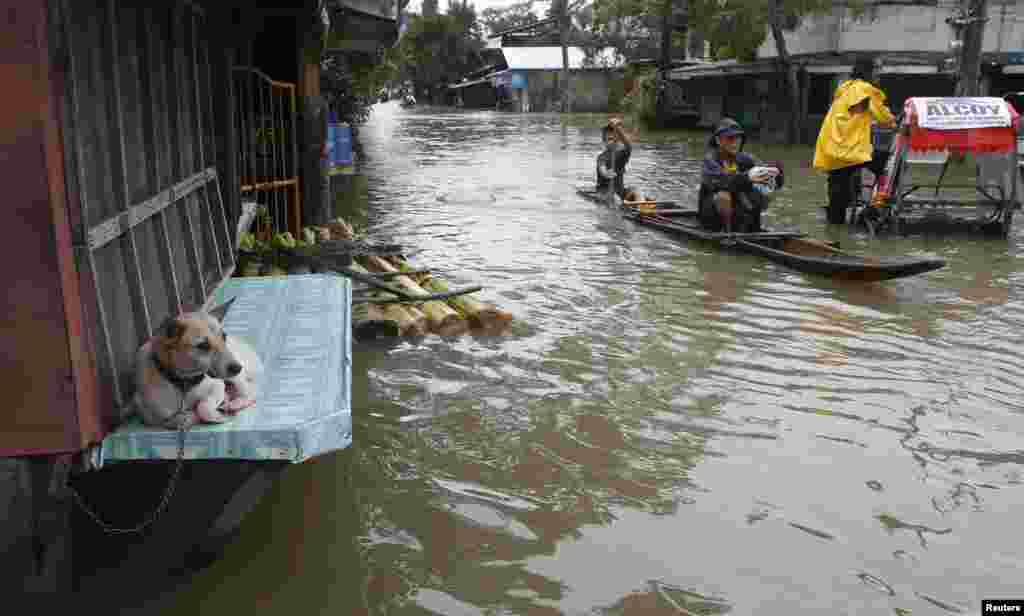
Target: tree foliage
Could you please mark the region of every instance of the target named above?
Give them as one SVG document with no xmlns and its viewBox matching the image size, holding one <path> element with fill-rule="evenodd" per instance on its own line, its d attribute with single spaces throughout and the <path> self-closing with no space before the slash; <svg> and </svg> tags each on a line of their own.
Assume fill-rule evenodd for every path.
<svg viewBox="0 0 1024 616">
<path fill-rule="evenodd" d="M 321 63 L 321 90 L 328 103 L 330 110 L 336 114 L 338 121 L 353 124 L 360 124 L 366 121 L 381 89 L 397 75 L 397 67 L 386 58 L 383 63 L 362 54 L 332 54 L 324 58 Z"/>
<path fill-rule="evenodd" d="M 456 82 L 480 64 L 479 53 L 483 46 L 481 26 L 477 18 L 475 7 L 467 0 L 450 0 L 447 11 L 444 15 L 425 16 L 413 14 L 409 16 L 408 28 L 399 45 L 390 55 L 394 62 L 402 79 L 413 83 L 417 91 L 429 91 L 448 83 Z"/>
<path fill-rule="evenodd" d="M 752 60 L 768 35 L 769 3 L 765 0 L 689 0 L 686 4 L 685 18 L 689 29 L 697 33 L 710 43 L 712 59 L 729 59 Z M 631 57 L 641 56 L 656 57 L 649 51 L 655 47 L 661 31 L 661 15 L 665 5 L 665 0 L 594 0 L 594 31 Z M 842 4 L 829 0 L 782 0 L 784 29 L 793 31 L 806 16 L 831 11 Z M 843 4 L 855 14 L 863 12 L 866 0 L 846 0 Z M 674 9 L 680 10 L 681 1 L 672 2 Z"/>
<path fill-rule="evenodd" d="M 494 7 L 488 8 L 482 11 L 479 18 L 481 23 L 487 30 L 487 35 L 510 29 L 535 23 L 540 20 L 533 11 L 537 0 L 523 0 L 502 8 Z"/>
</svg>

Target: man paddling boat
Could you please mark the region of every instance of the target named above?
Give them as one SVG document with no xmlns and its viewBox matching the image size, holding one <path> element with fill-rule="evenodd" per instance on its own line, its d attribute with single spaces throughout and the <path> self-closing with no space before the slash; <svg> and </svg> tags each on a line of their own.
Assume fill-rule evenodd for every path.
<svg viewBox="0 0 1024 616">
<path fill-rule="evenodd" d="M 700 221 L 703 227 L 710 231 L 745 232 L 761 231 L 760 221 L 763 210 L 767 207 L 769 195 L 783 184 L 782 170 L 777 167 L 764 167 L 753 155 L 742 151 L 746 136 L 739 123 L 730 118 L 722 118 L 709 141 L 703 165 L 701 185 L 698 196 Z"/>
<path fill-rule="evenodd" d="M 622 120 L 613 117 L 602 130 L 602 137 L 606 147 L 597 158 L 597 172 L 596 187 L 597 191 L 602 193 L 612 191 L 621 198 L 625 194 L 624 177 L 625 167 L 629 160 L 632 152 L 631 141 L 622 128 Z"/>
</svg>

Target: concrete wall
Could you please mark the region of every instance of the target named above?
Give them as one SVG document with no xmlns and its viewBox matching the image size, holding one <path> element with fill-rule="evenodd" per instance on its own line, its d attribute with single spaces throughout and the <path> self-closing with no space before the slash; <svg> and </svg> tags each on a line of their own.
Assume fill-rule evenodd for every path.
<svg viewBox="0 0 1024 616">
<path fill-rule="evenodd" d="M 623 73 L 615 71 L 607 71 L 590 70 L 586 71 L 572 71 L 570 80 L 573 88 L 572 105 L 573 111 L 588 112 L 607 112 L 609 105 L 609 99 L 612 83 L 616 80 L 623 80 Z M 551 111 L 559 109 L 561 93 L 559 82 L 561 71 L 527 71 L 527 93 L 530 111 Z"/>
<path fill-rule="evenodd" d="M 788 51 L 793 54 L 828 52 L 870 51 L 949 52 L 949 43 L 954 37 L 953 29 L 944 21 L 953 14 L 953 7 L 947 1 L 935 6 L 903 6 L 885 5 L 869 7 L 863 15 L 853 19 L 848 8 L 840 7 L 827 14 L 808 16 L 795 31 L 785 34 Z M 1000 52 L 1024 50 L 1024 0 L 990 0 L 983 47 L 983 52 Z M 760 58 L 773 58 L 777 56 L 774 41 L 769 33 L 756 55 Z"/>
</svg>

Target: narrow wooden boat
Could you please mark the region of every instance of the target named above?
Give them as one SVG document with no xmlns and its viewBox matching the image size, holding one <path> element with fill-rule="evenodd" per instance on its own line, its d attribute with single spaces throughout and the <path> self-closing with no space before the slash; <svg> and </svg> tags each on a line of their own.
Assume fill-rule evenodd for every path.
<svg viewBox="0 0 1024 616">
<path fill-rule="evenodd" d="M 680 209 L 672 202 L 659 202 L 647 209 L 623 207 L 623 215 L 637 223 L 690 239 L 712 242 L 724 247 L 759 256 L 801 272 L 826 276 L 837 279 L 871 282 L 900 278 L 928 272 L 944 267 L 945 260 L 932 258 L 860 256 L 840 250 L 835 244 L 813 239 L 798 231 L 767 231 L 755 233 L 736 233 L 710 232 L 700 227 L 696 209 Z M 607 202 L 603 197 L 588 191 L 578 191 L 581 195 L 601 203 Z"/>
</svg>

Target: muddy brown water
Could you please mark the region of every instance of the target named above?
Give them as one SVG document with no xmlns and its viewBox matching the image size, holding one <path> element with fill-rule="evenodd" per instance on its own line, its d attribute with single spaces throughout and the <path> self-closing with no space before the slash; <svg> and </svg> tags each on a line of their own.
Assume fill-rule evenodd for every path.
<svg viewBox="0 0 1024 616">
<path fill-rule="evenodd" d="M 880 284 L 840 284 L 791 271 L 753 257 L 724 254 L 707 245 L 682 242 L 623 220 L 614 210 L 582 200 L 574 190 L 592 184 L 601 117 L 398 108 L 379 104 L 362 134 L 361 173 L 341 208 L 376 239 L 404 245 L 417 265 L 429 266 L 455 283 L 482 283 L 482 298 L 515 313 L 518 324 L 507 337 L 410 340 L 354 348 L 355 447 L 294 468 L 246 523 L 226 555 L 161 604 L 161 613 L 358 614 L 911 614 L 977 613 L 983 598 L 1024 597 L 1024 359 L 1022 355 L 1024 222 L 1018 221 L 1009 241 L 945 236 L 874 240 L 823 224 L 824 179 L 808 170 L 811 149 L 747 145 L 754 154 L 786 163 L 788 186 L 766 215 L 771 226 L 796 227 L 862 253 L 940 256 L 950 265 L 931 274 Z M 706 133 L 640 133 L 626 181 L 661 199 L 692 200 Z"/>
</svg>

